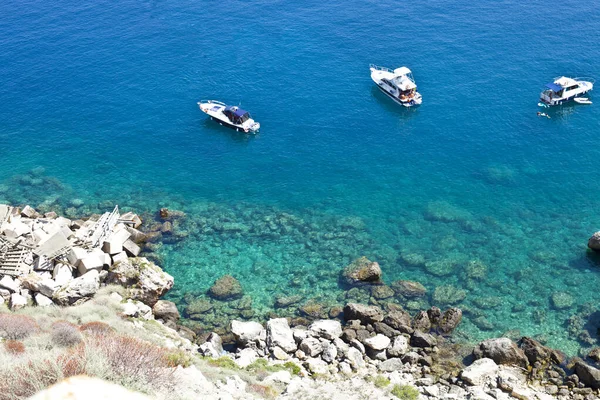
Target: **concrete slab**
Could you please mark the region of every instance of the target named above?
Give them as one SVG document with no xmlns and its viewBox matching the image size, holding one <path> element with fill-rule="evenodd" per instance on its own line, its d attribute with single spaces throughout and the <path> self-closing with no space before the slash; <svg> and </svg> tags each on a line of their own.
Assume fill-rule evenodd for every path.
<svg viewBox="0 0 600 400">
<path fill-rule="evenodd" d="M 141 251 L 141 248 L 135 243 L 131 240 L 129 239 L 124 242 L 122 247 L 129 257 L 137 257 Z"/>
<path fill-rule="evenodd" d="M 100 271 L 103 268 L 105 259 L 104 253 L 99 249 L 96 248 L 89 252 L 87 256 L 80 260 L 77 266 L 79 273 L 82 275 L 93 269 Z"/>
<path fill-rule="evenodd" d="M 72 247 L 68 253 L 67 254 L 67 258 L 70 264 L 73 265 L 77 265 L 81 260 L 87 256 L 88 252 L 84 249 L 80 247 Z"/>
<path fill-rule="evenodd" d="M 123 251 L 123 244 L 128 240 L 131 235 L 124 227 L 112 233 L 104 243 L 102 249 L 107 253 L 111 254 L 116 254 Z"/>
<path fill-rule="evenodd" d="M 28 218 L 33 218 L 37 213 L 35 209 L 28 205 L 26 205 L 21 212 L 21 216 Z"/>
</svg>

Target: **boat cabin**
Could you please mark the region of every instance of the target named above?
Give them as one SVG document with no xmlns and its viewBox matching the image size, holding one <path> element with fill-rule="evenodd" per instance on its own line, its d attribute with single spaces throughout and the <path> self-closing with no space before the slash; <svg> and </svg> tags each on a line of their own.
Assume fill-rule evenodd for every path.
<svg viewBox="0 0 600 400">
<path fill-rule="evenodd" d="M 241 125 L 249 119 L 250 119 L 250 115 L 247 111 L 235 106 L 228 106 L 222 111 L 232 123 Z"/>
</svg>

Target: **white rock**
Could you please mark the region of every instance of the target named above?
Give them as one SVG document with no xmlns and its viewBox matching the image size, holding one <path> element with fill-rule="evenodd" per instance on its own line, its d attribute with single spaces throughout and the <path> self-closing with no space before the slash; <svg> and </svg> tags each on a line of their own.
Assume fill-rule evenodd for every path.
<svg viewBox="0 0 600 400">
<path fill-rule="evenodd" d="M 402 369 L 403 365 L 402 361 L 398 358 L 391 358 L 379 364 L 378 367 L 379 370 L 385 372 L 389 372 L 398 371 Z"/>
<path fill-rule="evenodd" d="M 38 284 L 38 291 L 45 296 L 46 296 L 51 298 L 54 294 L 58 288 L 58 286 L 56 282 L 52 279 L 51 279 L 46 278 L 41 280 Z"/>
<path fill-rule="evenodd" d="M 399 357 L 407 353 L 409 349 L 409 342 L 408 338 L 402 335 L 398 335 L 394 340 L 390 348 L 388 348 L 388 352 L 389 356 L 394 357 Z"/>
<path fill-rule="evenodd" d="M 467 367 L 461 372 L 461 379 L 471 385 L 476 386 L 480 386 L 489 381 L 495 381 L 499 368 L 497 364 L 493 360 L 486 358 L 482 358 L 477 360 Z"/>
<path fill-rule="evenodd" d="M 318 339 L 312 337 L 308 337 L 302 341 L 299 346 L 300 350 L 301 350 L 309 357 L 314 357 L 318 355 L 323 351 L 323 347 L 321 343 Z"/>
<path fill-rule="evenodd" d="M 52 300 L 44 295 L 40 293 L 36 293 L 34 296 L 35 301 L 37 305 L 41 307 L 45 307 L 50 306 L 54 304 Z"/>
<path fill-rule="evenodd" d="M 286 371 L 278 371 L 266 377 L 263 381 L 263 383 L 269 385 L 267 384 L 278 383 L 288 384 L 291 382 L 292 378 L 290 372 Z"/>
<path fill-rule="evenodd" d="M 348 353 L 346 357 L 348 362 L 354 370 L 359 370 L 365 367 L 365 361 L 364 361 L 362 353 L 357 349 L 355 347 L 351 347 L 350 349 L 349 347 Z"/>
<path fill-rule="evenodd" d="M 242 322 L 244 321 L 233 320 L 231 323 L 231 330 L 235 337 L 238 344 L 245 346 L 252 342 L 257 342 L 259 339 L 264 341 L 266 338 L 266 331 L 263 326 L 259 323 L 254 321 Z"/>
<path fill-rule="evenodd" d="M 333 340 L 333 344 L 335 345 L 337 351 L 338 357 L 344 357 L 347 355 L 349 348 L 348 344 L 346 344 L 341 338 L 337 338 Z"/>
<path fill-rule="evenodd" d="M 16 292 L 19 290 L 20 286 L 20 281 L 16 280 L 13 280 L 10 276 L 6 275 L 1 278 L 0 280 L 0 288 L 3 288 L 8 290 L 12 292 Z"/>
<path fill-rule="evenodd" d="M 17 293 L 12 293 L 9 302 L 9 308 L 13 311 L 20 309 L 26 306 L 27 304 L 27 298 Z"/>
<path fill-rule="evenodd" d="M 305 361 L 306 368 L 314 374 L 325 374 L 329 372 L 328 365 L 322 360 L 318 358 L 310 358 Z"/>
<path fill-rule="evenodd" d="M 102 248 L 103 251 L 110 254 L 115 254 L 119 253 L 123 251 L 123 244 L 128 240 L 131 235 L 126 229 L 121 229 L 115 232 L 114 232 L 109 236 L 108 240 L 104 241 Z"/>
<path fill-rule="evenodd" d="M 60 305 L 69 305 L 82 298 L 90 297 L 98 291 L 100 283 L 99 280 L 99 273 L 97 270 L 93 270 L 81 276 L 70 281 L 55 293 L 53 299 Z"/>
<path fill-rule="evenodd" d="M 309 325 L 309 331 L 318 336 L 326 339 L 331 340 L 338 338 L 342 335 L 342 330 L 341 325 L 339 321 L 331 320 L 318 320 Z"/>
<path fill-rule="evenodd" d="M 139 312 L 138 307 L 130 300 L 125 303 L 121 304 L 123 314 L 128 316 L 133 317 L 137 316 Z"/>
<path fill-rule="evenodd" d="M 483 387 L 479 386 L 476 386 L 472 387 L 468 387 L 467 390 L 471 395 L 470 399 L 471 398 L 479 400 L 496 400 L 496 399 L 485 392 Z"/>
<path fill-rule="evenodd" d="M 289 354 L 280 347 L 276 346 L 272 348 L 271 353 L 271 354 L 275 359 L 280 360 L 286 360 L 290 358 Z"/>
<path fill-rule="evenodd" d="M 238 353 L 236 355 L 237 358 L 234 360 L 237 366 L 241 368 L 245 368 L 254 362 L 258 357 L 256 351 L 250 348 L 246 348 L 244 349 L 243 349 Z"/>
<path fill-rule="evenodd" d="M 298 349 L 293 336 L 292 331 L 289 326 L 286 318 L 278 318 L 276 319 L 272 319 L 267 322 L 266 339 L 267 346 L 270 348 L 278 346 L 287 352 L 293 352 Z"/>
<path fill-rule="evenodd" d="M 84 249 L 80 247 L 72 247 L 68 252 L 66 255 L 68 260 L 71 265 L 77 265 L 81 260 L 87 256 L 88 252 Z"/>
<path fill-rule="evenodd" d="M 70 265 L 61 263 L 57 263 L 54 268 L 53 273 L 53 278 L 57 285 L 58 286 L 63 286 L 73 279 L 73 270 Z"/>
<path fill-rule="evenodd" d="M 327 343 L 327 344 L 323 346 L 322 359 L 328 363 L 332 363 L 337 357 L 337 350 L 336 346 L 332 343 Z"/>
<path fill-rule="evenodd" d="M 340 363 L 338 367 L 340 373 L 341 373 L 348 376 L 352 374 L 352 368 L 348 362 L 344 361 Z"/>
<path fill-rule="evenodd" d="M 363 341 L 365 345 L 369 347 L 374 350 L 380 351 L 385 349 L 389 346 L 391 341 L 388 337 L 381 334 L 377 334 L 376 336 L 369 338 L 368 338 Z"/>
<path fill-rule="evenodd" d="M 91 270 L 101 270 L 104 265 L 104 254 L 101 250 L 96 248 L 90 252 L 82 259 L 81 259 L 77 265 L 78 270 L 81 275 L 86 273 Z"/>
<path fill-rule="evenodd" d="M 121 302 L 123 299 L 123 297 L 119 294 L 115 292 L 112 292 L 109 296 L 109 297 L 117 302 Z"/>
</svg>

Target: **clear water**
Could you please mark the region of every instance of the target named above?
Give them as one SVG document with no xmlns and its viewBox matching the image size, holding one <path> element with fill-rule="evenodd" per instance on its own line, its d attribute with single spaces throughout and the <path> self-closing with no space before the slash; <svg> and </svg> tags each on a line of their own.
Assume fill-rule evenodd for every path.
<svg viewBox="0 0 600 400">
<path fill-rule="evenodd" d="M 568 317 L 594 308 L 599 300 L 600 269 L 586 250 L 586 240 L 600 225 L 597 203 L 600 192 L 597 171 L 600 112 L 597 106 L 569 106 L 549 111 L 551 119 L 536 117 L 538 95 L 542 85 L 558 75 L 598 76 L 600 9 L 595 2 L 502 1 L 411 3 L 388 1 L 187 1 L 54 2 L 9 0 L 1 3 L 0 46 L 0 200 L 63 210 L 72 214 L 109 210 L 111 203 L 153 213 L 160 205 L 187 212 L 187 239 L 155 249 L 178 282 L 172 296 L 181 303 L 201 294 L 224 272 L 238 277 L 259 314 L 272 309 L 275 294 L 297 295 L 337 305 L 345 299 L 338 282 L 339 271 L 351 260 L 363 254 L 381 263 L 386 283 L 399 279 L 418 280 L 429 289 L 428 305 L 437 286 L 452 285 L 467 295 L 458 305 L 469 311 L 460 331 L 472 341 L 514 330 L 541 338 L 571 354 L 590 344 L 578 341 L 578 332 L 568 332 Z M 418 109 L 401 109 L 378 92 L 369 78 L 369 62 L 390 67 L 405 65 L 413 70 L 425 103 Z M 196 102 L 207 97 L 245 106 L 263 126 L 257 137 L 247 137 L 214 124 L 197 109 Z M 447 275 L 439 276 L 406 262 L 407 254 L 419 254 L 428 261 L 453 260 Z M 465 267 L 475 259 L 488 266 L 482 280 L 465 279 Z M 569 292 L 574 303 L 558 311 L 550 300 L 554 292 Z M 255 228 L 227 234 L 214 229 L 224 222 L 238 222 Z M 84 205 L 70 210 L 72 199 L 80 199 Z"/>
</svg>

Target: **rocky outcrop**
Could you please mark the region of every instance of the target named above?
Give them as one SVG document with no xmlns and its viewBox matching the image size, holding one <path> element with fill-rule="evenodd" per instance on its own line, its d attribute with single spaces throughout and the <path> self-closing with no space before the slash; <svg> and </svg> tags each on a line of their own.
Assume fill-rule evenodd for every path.
<svg viewBox="0 0 600 400">
<path fill-rule="evenodd" d="M 596 389 L 600 389 L 600 370 L 585 363 L 579 360 L 574 367 L 575 372 L 579 378 L 580 381 L 587 386 Z"/>
<path fill-rule="evenodd" d="M 58 304 L 64 306 L 71 305 L 79 301 L 88 299 L 96 293 L 100 286 L 99 273 L 97 270 L 92 270 L 81 276 L 70 281 L 64 286 L 54 293 L 53 300 Z"/>
<path fill-rule="evenodd" d="M 454 307 L 449 309 L 444 312 L 439 320 L 438 325 L 438 329 L 441 334 L 450 334 L 460 323 L 462 319 L 462 310 Z"/>
<path fill-rule="evenodd" d="M 224 276 L 215 281 L 215 282 L 210 288 L 208 293 L 210 296 L 219 300 L 230 300 L 240 298 L 243 296 L 243 290 L 241 285 L 237 279 L 230 275 L 224 275 Z"/>
<path fill-rule="evenodd" d="M 358 285 L 368 283 L 378 283 L 381 279 L 382 272 L 378 263 L 370 261 L 366 257 L 362 257 L 355 260 L 344 269 L 343 274 L 343 278 L 346 283 L 350 285 Z"/>
<path fill-rule="evenodd" d="M 483 341 L 473 350 L 473 354 L 477 359 L 484 358 L 492 359 L 496 364 L 511 365 L 526 368 L 529 364 L 528 359 L 523 350 L 522 350 L 511 340 L 507 338 L 498 338 Z"/>
<path fill-rule="evenodd" d="M 407 298 L 416 298 L 421 297 L 426 295 L 427 289 L 420 283 L 415 281 L 403 280 L 399 280 L 391 283 L 391 285 L 396 294 L 403 296 Z"/>
<path fill-rule="evenodd" d="M 236 320 L 231 321 L 231 330 L 236 340 L 236 342 L 239 346 L 244 347 L 253 344 L 260 347 L 260 343 L 263 342 L 263 347 L 266 340 L 266 331 L 260 323 L 252 321 L 245 322 Z"/>
<path fill-rule="evenodd" d="M 141 257 L 139 258 L 130 258 L 114 264 L 110 267 L 106 282 L 111 283 L 119 284 L 127 288 L 129 292 L 129 297 L 141 301 L 151 307 L 155 305 L 159 298 L 168 292 L 172 287 L 174 283 L 174 278 L 146 258 Z"/>
<path fill-rule="evenodd" d="M 600 231 L 597 231 L 599 232 L 596 232 L 589 238 L 588 243 L 588 247 L 593 250 L 598 251 L 600 251 Z"/>
<path fill-rule="evenodd" d="M 266 345 L 272 348 L 277 346 L 287 352 L 292 352 L 296 350 L 297 346 L 293 336 L 292 330 L 290 328 L 287 319 L 283 318 L 276 319 L 272 319 L 267 322 L 266 335 Z"/>
</svg>

